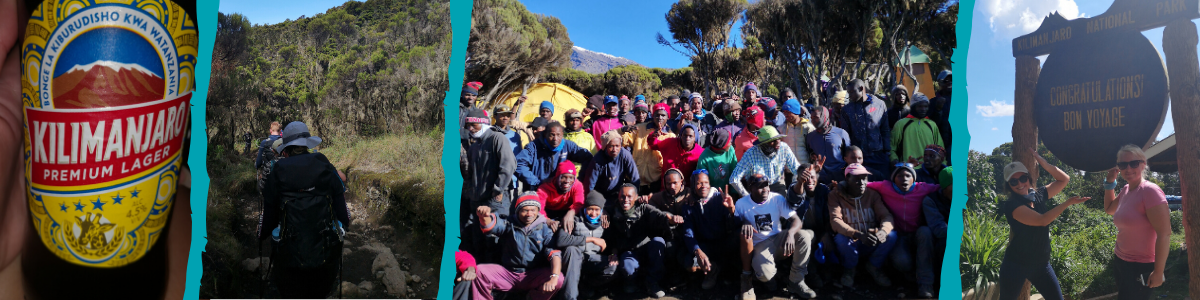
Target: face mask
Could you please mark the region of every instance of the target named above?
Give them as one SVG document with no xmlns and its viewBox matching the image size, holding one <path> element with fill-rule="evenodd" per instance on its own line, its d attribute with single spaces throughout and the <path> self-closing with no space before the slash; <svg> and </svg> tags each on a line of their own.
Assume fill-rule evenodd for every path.
<svg viewBox="0 0 1200 300">
<path fill-rule="evenodd" d="M 600 216 L 597 216 L 594 218 L 589 215 L 585 215 L 585 219 L 591 224 L 594 225 L 599 224 L 600 220 Z"/>
</svg>

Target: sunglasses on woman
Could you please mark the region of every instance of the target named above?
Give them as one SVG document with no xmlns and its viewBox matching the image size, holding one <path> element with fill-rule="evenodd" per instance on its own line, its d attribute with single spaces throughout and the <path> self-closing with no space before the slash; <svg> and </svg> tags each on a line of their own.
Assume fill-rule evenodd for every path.
<svg viewBox="0 0 1200 300">
<path fill-rule="evenodd" d="M 1145 160 L 1132 160 L 1134 161 L 1123 162 L 1119 162 L 1118 161 L 1117 166 L 1120 170 L 1124 170 L 1128 168 L 1137 168 L 1143 164 Z"/>
<path fill-rule="evenodd" d="M 1030 181 L 1031 177 L 1027 174 L 1026 174 L 1016 178 L 1010 178 L 1008 181 L 1009 186 L 1013 187 L 1017 186 L 1021 183 L 1025 183 Z"/>
</svg>

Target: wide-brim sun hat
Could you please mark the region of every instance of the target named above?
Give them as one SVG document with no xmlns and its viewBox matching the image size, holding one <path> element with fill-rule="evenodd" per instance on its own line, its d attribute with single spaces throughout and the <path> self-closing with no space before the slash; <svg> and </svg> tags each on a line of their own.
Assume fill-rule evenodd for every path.
<svg viewBox="0 0 1200 300">
<path fill-rule="evenodd" d="M 281 144 L 276 149 L 276 151 L 281 152 L 289 146 L 303 146 L 309 148 L 316 148 L 322 141 L 321 137 L 311 136 L 310 132 L 306 125 L 303 122 L 295 121 L 288 124 L 284 129 L 282 133 Z"/>
<path fill-rule="evenodd" d="M 758 140 L 754 144 L 756 145 L 766 143 L 777 140 L 787 136 L 779 133 L 777 129 L 773 126 L 764 126 L 758 130 Z"/>
</svg>

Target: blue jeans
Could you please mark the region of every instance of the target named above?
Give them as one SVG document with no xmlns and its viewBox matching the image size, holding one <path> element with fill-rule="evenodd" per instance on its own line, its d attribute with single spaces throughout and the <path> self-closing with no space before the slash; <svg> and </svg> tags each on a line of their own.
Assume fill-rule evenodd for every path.
<svg viewBox="0 0 1200 300">
<path fill-rule="evenodd" d="M 914 232 L 898 234 L 898 238 L 897 245 L 889 255 L 889 260 L 898 271 L 908 274 L 915 268 L 918 283 L 931 285 L 935 283 L 932 256 L 935 254 L 933 237 L 929 227 L 921 226 Z"/>
<path fill-rule="evenodd" d="M 1025 281 L 1028 280 L 1041 294 L 1047 300 L 1062 300 L 1063 298 L 1059 281 L 1050 263 L 1035 264 L 1019 261 L 1022 258 L 1014 258 L 1010 260 L 1006 255 L 1005 260 L 1001 263 L 998 286 L 1001 300 L 1007 300 L 1018 299 Z"/>
<path fill-rule="evenodd" d="M 648 264 L 645 269 L 645 278 L 648 283 L 657 283 L 663 278 L 664 260 L 664 252 L 666 245 L 665 239 L 659 237 L 654 237 L 650 242 L 642 246 L 631 251 L 624 251 L 619 254 L 621 274 L 626 276 L 626 280 L 631 280 L 640 267 L 641 262 Z"/>
<path fill-rule="evenodd" d="M 883 243 L 873 247 L 867 246 L 861 241 L 854 241 L 850 238 L 840 234 L 835 237 L 835 243 L 841 258 L 842 265 L 847 268 L 853 268 L 857 266 L 861 254 L 868 254 L 870 263 L 877 268 L 881 267 L 896 244 L 897 240 L 897 234 L 894 230 L 887 235 L 887 240 Z"/>
</svg>

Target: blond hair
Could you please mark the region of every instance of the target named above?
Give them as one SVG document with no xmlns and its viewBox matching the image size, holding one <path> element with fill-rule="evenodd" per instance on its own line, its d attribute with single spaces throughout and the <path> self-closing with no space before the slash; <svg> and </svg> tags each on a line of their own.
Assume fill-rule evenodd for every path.
<svg viewBox="0 0 1200 300">
<path fill-rule="evenodd" d="M 1150 170 L 1149 163 L 1147 158 L 1142 148 L 1132 144 L 1127 144 L 1119 149 L 1117 153 L 1117 160 L 1119 163 L 1121 155 L 1128 153 L 1135 155 L 1143 161 L 1144 167 L 1142 173 L 1143 180 L 1148 176 L 1147 174 Z"/>
<path fill-rule="evenodd" d="M 281 124 L 277 121 L 270 123 L 270 130 L 273 131 L 277 131 L 281 130 Z"/>
</svg>

